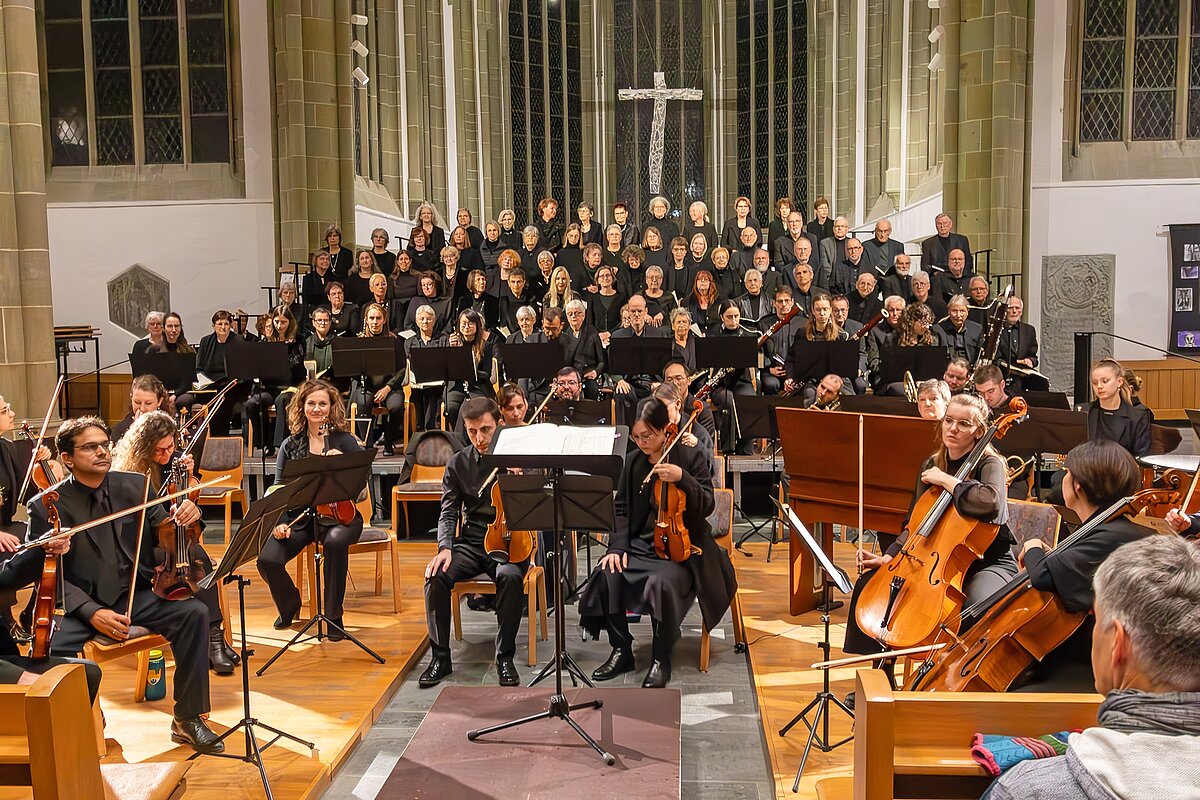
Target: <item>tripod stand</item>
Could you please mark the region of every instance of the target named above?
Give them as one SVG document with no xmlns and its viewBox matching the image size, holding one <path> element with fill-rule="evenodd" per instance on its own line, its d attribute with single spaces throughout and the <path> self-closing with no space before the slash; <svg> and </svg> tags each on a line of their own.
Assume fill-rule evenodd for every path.
<svg viewBox="0 0 1200 800">
<path fill-rule="evenodd" d="M 602 708 L 603 700 L 596 700 L 570 705 L 563 691 L 563 671 L 568 670 L 574 679 L 575 674 L 591 686 L 591 684 L 566 651 L 564 645 L 566 630 L 562 590 L 555 592 L 555 657 L 534 681 L 541 680 L 553 668 L 555 676 L 555 689 L 545 711 L 483 728 L 469 731 L 467 737 L 469 741 L 476 741 L 478 737 L 541 720 L 555 718 L 563 720 L 610 766 L 615 764 L 615 757 L 601 747 L 599 743 L 571 717 L 571 712 L 585 708 Z M 552 523 L 551 528 L 558 553 L 564 546 L 565 531 L 560 514 L 561 486 L 569 483 L 572 496 L 586 495 L 589 488 L 595 493 L 597 485 L 609 504 L 607 510 L 611 513 L 612 483 L 607 479 L 588 476 L 571 476 L 565 479 L 560 468 L 550 471 L 549 504 L 552 509 Z M 525 478 L 527 502 L 517 499 L 521 496 L 514 491 L 505 501 L 509 524 L 519 529 L 547 527 L 543 525 L 531 525 L 547 496 L 542 487 L 542 479 L 537 476 L 501 476 L 501 489 L 519 486 Z M 557 587 L 561 587 L 562 561 L 557 554 L 553 561 L 553 579 Z M 521 505 L 535 504 L 527 512 L 526 522 L 520 518 Z M 528 478 L 534 478 L 533 486 L 529 486 Z M 617 442 L 623 442 L 623 437 L 618 437 Z"/>
<path fill-rule="evenodd" d="M 323 610 L 322 574 L 324 557 L 321 542 L 314 536 L 315 559 L 314 557 L 315 614 L 296 634 L 257 671 L 256 675 L 260 676 L 293 646 L 299 643 L 315 640 L 319 643 L 330 637 L 330 632 L 336 630 L 344 637 L 381 664 L 386 663 L 383 658 L 326 615 Z M 317 630 L 315 634 L 308 636 L 308 631 L 315 625 Z"/>
<path fill-rule="evenodd" d="M 259 721 L 251 715 L 248 658 L 255 653 L 247 645 L 245 602 L 245 587 L 251 582 L 238 574 L 231 574 L 222 579 L 225 584 L 236 582 L 238 586 L 240 633 L 240 659 L 244 716 L 237 724 L 223 733 L 216 741 L 223 741 L 241 729 L 244 733 L 245 755 L 221 753 L 208 754 L 213 757 L 232 759 L 254 764 L 258 768 L 267 800 L 274 800 L 261 753 L 281 739 L 288 739 L 306 747 L 316 755 L 315 743 L 303 740 L 291 734 Z M 255 732 L 257 726 L 275 735 L 265 745 L 259 746 Z M 193 760 L 203 754 L 195 753 L 187 760 Z"/>
<path fill-rule="evenodd" d="M 565 539 L 567 532 L 563 531 L 560 536 L 556 532 L 552 537 L 554 550 L 547 552 L 546 557 L 551 563 L 554 583 L 554 603 L 556 654 L 526 686 L 532 687 L 548 677 L 550 672 L 565 668 L 571 680 L 573 687 L 578 686 L 577 680 L 594 689 L 594 684 L 573 659 L 562 642 L 564 634 L 559 634 L 560 622 L 565 627 L 562 617 L 567 597 L 562 572 L 566 551 Z M 581 584 L 570 593 L 572 597 L 583 588 Z M 559 693 L 561 693 L 561 675 L 559 675 Z"/>
</svg>

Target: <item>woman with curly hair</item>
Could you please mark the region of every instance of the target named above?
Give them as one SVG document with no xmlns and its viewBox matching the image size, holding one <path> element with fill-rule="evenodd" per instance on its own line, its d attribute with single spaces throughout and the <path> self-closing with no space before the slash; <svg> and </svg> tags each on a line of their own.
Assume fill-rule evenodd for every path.
<svg viewBox="0 0 1200 800">
<path fill-rule="evenodd" d="M 177 447 L 178 428 L 174 419 L 164 411 L 154 410 L 138 416 L 112 453 L 112 470 L 148 475 L 152 495 L 160 495 L 170 470 L 177 462 L 182 465 L 190 482 L 195 476 L 194 460 L 190 454 L 185 456 Z M 227 645 L 223 632 L 223 622 L 217 586 L 197 591 L 195 596 L 205 604 L 209 613 L 209 656 L 210 668 L 216 675 L 231 675 L 239 658 L 238 654 Z M 190 560 L 201 565 L 206 572 L 212 572 L 214 563 L 198 541 L 191 549 Z M 174 555 L 156 550 L 156 559 L 172 559 Z"/>
<path fill-rule="evenodd" d="M 301 608 L 301 597 L 287 570 L 287 564 L 315 540 L 323 547 L 323 596 L 324 612 L 329 618 L 328 635 L 329 641 L 339 641 L 347 637 L 342 623 L 343 605 L 348 569 L 348 549 L 362 536 L 363 520 L 356 510 L 350 523 L 344 524 L 321 515 L 307 517 L 293 526 L 300 511 L 288 513 L 274 529 L 259 554 L 257 566 L 268 586 L 279 615 L 273 624 L 276 630 L 290 627 Z M 302 384 L 288 405 L 288 422 L 292 435 L 284 441 L 277 459 L 276 482 L 282 482 L 283 472 L 289 462 L 311 456 L 327 456 L 360 451 L 362 447 L 350 432 L 344 403 L 336 388 L 325 380 L 310 380 Z"/>
</svg>

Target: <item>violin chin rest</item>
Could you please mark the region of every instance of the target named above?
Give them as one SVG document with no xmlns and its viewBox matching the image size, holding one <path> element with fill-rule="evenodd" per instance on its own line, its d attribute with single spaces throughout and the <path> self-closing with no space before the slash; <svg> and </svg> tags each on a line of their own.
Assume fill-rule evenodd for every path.
<svg viewBox="0 0 1200 800">
<path fill-rule="evenodd" d="M 488 551 L 488 555 L 498 563 L 501 564 L 505 564 L 509 563 L 509 555 L 507 551 L 501 550 L 493 550 Z"/>
</svg>

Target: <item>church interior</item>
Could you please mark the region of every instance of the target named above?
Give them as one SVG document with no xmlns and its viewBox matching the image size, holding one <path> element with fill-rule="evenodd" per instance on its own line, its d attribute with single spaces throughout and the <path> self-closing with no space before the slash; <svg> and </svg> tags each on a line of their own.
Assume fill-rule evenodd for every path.
<svg viewBox="0 0 1200 800">
<path fill-rule="evenodd" d="M 0 0 L 0 797 L 351 800 L 418 798 L 1145 798 L 1200 798 L 1200 96 L 1199 0 Z"/>
</svg>

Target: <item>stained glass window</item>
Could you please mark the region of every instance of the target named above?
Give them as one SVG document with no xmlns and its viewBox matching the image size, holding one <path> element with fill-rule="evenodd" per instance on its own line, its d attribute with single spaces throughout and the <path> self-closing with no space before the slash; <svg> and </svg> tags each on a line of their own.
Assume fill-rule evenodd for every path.
<svg viewBox="0 0 1200 800">
<path fill-rule="evenodd" d="M 1187 134 L 1188 138 L 1200 138 L 1200 0 L 1192 0 L 1191 16 L 1190 61 L 1188 72 L 1188 117 Z"/>
<path fill-rule="evenodd" d="M 582 125 L 578 3 L 553 0 L 512 0 L 509 6 L 509 67 L 510 73 L 513 187 L 513 206 L 519 225 L 533 220 L 538 202 L 545 197 L 554 197 L 560 204 L 560 215 L 572 220 L 574 206 L 583 199 L 582 178 Z"/>
<path fill-rule="evenodd" d="M 227 14 L 225 0 L 45 0 L 44 27 L 52 166 L 229 162 L 231 148 Z"/>
<path fill-rule="evenodd" d="M 774 217 L 774 201 L 781 197 L 790 197 L 797 208 L 804 209 L 808 204 L 807 167 L 807 4 L 802 0 L 742 0 L 738 3 L 736 29 L 738 65 L 737 116 L 738 148 L 738 191 L 751 198 L 755 215 L 764 224 Z"/>
</svg>

